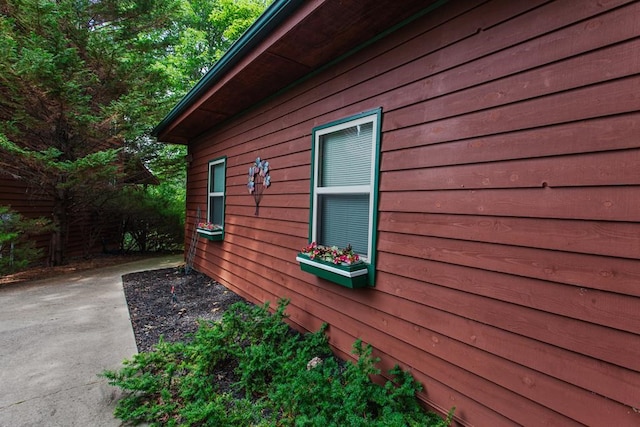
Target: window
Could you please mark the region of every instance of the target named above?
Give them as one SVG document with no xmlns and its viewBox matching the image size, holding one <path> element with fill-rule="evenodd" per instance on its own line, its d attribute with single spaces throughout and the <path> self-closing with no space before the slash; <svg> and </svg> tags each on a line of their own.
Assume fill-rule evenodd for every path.
<svg viewBox="0 0 640 427">
<path fill-rule="evenodd" d="M 311 200 L 310 227 L 310 240 L 322 245 L 344 247 L 351 245 L 353 249 L 368 265 L 370 285 L 373 285 L 375 266 L 375 243 L 377 224 L 377 195 L 379 167 L 381 108 L 313 129 Z"/>
<path fill-rule="evenodd" d="M 226 156 L 209 162 L 208 181 L 208 194 L 207 217 L 207 221 L 213 224 L 218 225 L 224 229 L 225 188 L 226 162 Z"/>
</svg>

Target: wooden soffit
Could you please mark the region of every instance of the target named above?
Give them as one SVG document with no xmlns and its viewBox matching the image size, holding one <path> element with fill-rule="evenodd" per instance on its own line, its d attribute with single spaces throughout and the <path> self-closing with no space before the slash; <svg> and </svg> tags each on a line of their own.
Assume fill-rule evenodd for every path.
<svg viewBox="0 0 640 427">
<path fill-rule="evenodd" d="M 243 36 L 183 99 L 154 130 L 153 134 L 165 142 L 185 144 L 292 84 L 311 73 L 327 65 L 404 21 L 442 2 L 429 2 L 422 0 L 387 1 L 383 0 L 275 1 Z"/>
</svg>

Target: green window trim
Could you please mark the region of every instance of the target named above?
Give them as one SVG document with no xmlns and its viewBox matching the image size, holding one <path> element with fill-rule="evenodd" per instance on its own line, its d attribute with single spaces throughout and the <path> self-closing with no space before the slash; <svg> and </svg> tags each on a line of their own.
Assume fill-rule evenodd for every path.
<svg viewBox="0 0 640 427">
<path fill-rule="evenodd" d="M 199 235 L 210 240 L 222 240 L 224 235 L 225 221 L 226 173 L 226 155 L 212 160 L 208 162 L 207 187 L 207 202 L 206 221 L 221 227 L 213 231 L 207 230 L 198 230 Z"/>
<path fill-rule="evenodd" d="M 334 245 L 338 235 L 342 236 L 345 229 L 352 230 L 358 247 L 352 242 L 348 242 L 361 257 L 367 266 L 367 273 L 368 286 L 375 286 L 375 276 L 379 189 L 382 114 L 382 109 L 378 108 L 315 127 L 312 132 L 309 241 L 324 245 Z M 335 218 L 346 218 L 342 230 L 332 233 L 329 226 Z M 352 219 L 353 215 L 346 215 L 347 212 L 358 212 L 367 216 L 366 224 L 359 224 Z M 340 149 L 348 151 L 352 156 L 339 156 Z M 366 170 L 369 172 L 350 176 L 349 172 Z M 334 145 L 338 147 L 338 152 L 333 152 L 325 146 Z M 371 143 L 370 150 L 363 145 L 370 139 Z M 333 162 L 322 162 L 329 157 Z"/>
</svg>

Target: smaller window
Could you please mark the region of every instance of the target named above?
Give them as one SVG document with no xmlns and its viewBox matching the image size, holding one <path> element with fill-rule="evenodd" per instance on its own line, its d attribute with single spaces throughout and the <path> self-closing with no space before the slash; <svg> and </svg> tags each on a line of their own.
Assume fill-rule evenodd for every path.
<svg viewBox="0 0 640 427">
<path fill-rule="evenodd" d="M 208 186 L 208 197 L 207 220 L 209 222 L 224 228 L 225 189 L 226 161 L 226 157 L 225 157 L 209 161 Z"/>
</svg>

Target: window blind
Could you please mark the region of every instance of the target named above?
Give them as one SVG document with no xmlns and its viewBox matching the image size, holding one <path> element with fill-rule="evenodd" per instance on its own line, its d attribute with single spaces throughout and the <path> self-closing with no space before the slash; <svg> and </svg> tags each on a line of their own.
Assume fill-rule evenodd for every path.
<svg viewBox="0 0 640 427">
<path fill-rule="evenodd" d="M 336 246 L 343 248 L 350 244 L 356 253 L 368 257 L 369 202 L 369 194 L 352 194 L 330 195 L 326 194 L 319 197 L 320 219 L 318 238 L 318 243 L 327 246 Z"/>
<path fill-rule="evenodd" d="M 371 184 L 371 156 L 373 132 L 373 123 L 366 123 L 327 134 L 322 136 L 320 146 L 320 187 L 364 185 Z"/>
</svg>

